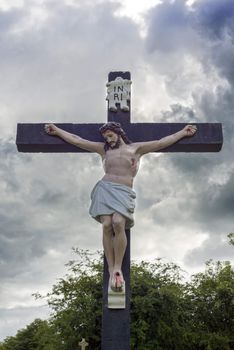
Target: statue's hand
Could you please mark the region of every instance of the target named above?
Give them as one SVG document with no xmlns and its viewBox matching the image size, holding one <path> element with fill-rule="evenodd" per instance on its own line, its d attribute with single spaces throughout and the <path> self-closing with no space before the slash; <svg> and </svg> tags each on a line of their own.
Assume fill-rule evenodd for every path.
<svg viewBox="0 0 234 350">
<path fill-rule="evenodd" d="M 44 129 L 47 134 L 55 136 L 57 135 L 57 129 L 58 129 L 55 125 L 50 123 L 51 124 L 45 124 L 45 125 Z"/>
<path fill-rule="evenodd" d="M 196 132 L 197 130 L 197 126 L 195 125 L 186 125 L 183 130 L 184 131 L 184 135 L 185 137 L 189 137 L 193 136 Z"/>
</svg>

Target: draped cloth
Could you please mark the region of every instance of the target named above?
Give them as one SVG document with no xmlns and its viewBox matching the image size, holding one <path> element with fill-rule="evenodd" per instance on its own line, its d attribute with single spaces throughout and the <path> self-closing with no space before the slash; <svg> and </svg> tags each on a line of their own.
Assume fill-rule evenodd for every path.
<svg viewBox="0 0 234 350">
<path fill-rule="evenodd" d="M 100 215 L 111 215 L 116 212 L 120 213 L 122 215 L 126 218 L 126 223 L 125 228 L 128 229 L 134 225 L 134 220 L 133 215 L 135 207 L 135 200 L 136 196 L 135 192 L 131 187 L 124 185 L 107 181 L 100 180 L 93 189 L 91 193 L 91 205 L 89 210 L 89 214 L 100 223 Z"/>
</svg>

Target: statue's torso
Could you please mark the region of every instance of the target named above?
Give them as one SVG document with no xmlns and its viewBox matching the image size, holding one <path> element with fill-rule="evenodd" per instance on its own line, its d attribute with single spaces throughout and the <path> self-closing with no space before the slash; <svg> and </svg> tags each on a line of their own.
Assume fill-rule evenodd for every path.
<svg viewBox="0 0 234 350">
<path fill-rule="evenodd" d="M 103 163 L 105 174 L 103 180 L 119 183 L 132 187 L 133 183 L 133 180 L 136 175 L 138 170 L 140 157 L 136 153 L 135 149 L 134 144 L 127 145 L 121 145 L 118 149 L 108 150 L 103 157 Z"/>
</svg>

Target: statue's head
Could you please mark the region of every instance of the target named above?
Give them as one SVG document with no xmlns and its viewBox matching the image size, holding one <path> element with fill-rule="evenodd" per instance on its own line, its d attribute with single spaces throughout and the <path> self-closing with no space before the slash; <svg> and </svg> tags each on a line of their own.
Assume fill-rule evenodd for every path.
<svg viewBox="0 0 234 350">
<path fill-rule="evenodd" d="M 111 148 L 111 149 L 115 149 L 119 147 L 122 139 L 124 143 L 129 144 L 131 143 L 126 134 L 122 128 L 120 123 L 114 122 L 109 122 L 105 124 L 99 129 L 99 130 L 103 137 L 105 141 L 105 145 L 104 147 L 105 151 L 106 151 Z"/>
</svg>

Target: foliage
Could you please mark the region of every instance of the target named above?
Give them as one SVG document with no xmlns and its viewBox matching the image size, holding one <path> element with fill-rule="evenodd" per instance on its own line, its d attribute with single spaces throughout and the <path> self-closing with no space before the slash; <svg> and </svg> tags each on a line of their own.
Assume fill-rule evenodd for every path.
<svg viewBox="0 0 234 350">
<path fill-rule="evenodd" d="M 182 349 L 183 328 L 182 323 L 183 312 L 182 305 L 183 286 L 181 282 L 181 272 L 179 267 L 173 264 L 165 264 L 160 260 L 156 260 L 155 263 L 142 262 L 138 265 L 134 264 L 132 267 L 132 303 L 131 308 L 132 312 L 131 317 L 132 321 L 131 326 L 131 348 L 148 350 L 153 349 Z"/>
<path fill-rule="evenodd" d="M 64 344 L 66 344 L 65 350 L 72 350 L 76 348 L 79 341 L 83 338 L 89 339 L 89 345 L 92 350 L 98 349 L 100 342 L 101 326 L 102 304 L 102 293 L 103 265 L 102 263 L 103 257 L 100 253 L 97 259 L 94 255 L 87 251 L 75 249 L 74 251 L 78 256 L 77 260 L 71 261 L 67 264 L 69 271 L 65 278 L 61 278 L 57 284 L 53 286 L 51 293 L 47 294 L 46 299 L 53 312 L 51 321 L 59 334 Z"/>
<path fill-rule="evenodd" d="M 193 332 L 193 338 L 207 349 L 233 349 L 234 343 L 233 328 L 234 330 L 234 271 L 230 263 L 231 262 L 214 262 L 210 260 L 206 264 L 206 269 L 204 273 L 199 273 L 193 276 L 191 283 L 187 284 L 187 297 L 193 307 L 191 315 L 191 329 Z"/>
<path fill-rule="evenodd" d="M 190 282 L 184 282 L 182 270 L 176 265 L 171 263 L 166 263 L 159 259 L 151 262 L 132 263 L 131 272 L 131 286 L 132 290 L 131 303 L 131 350 L 229 350 L 234 349 L 234 338 L 233 334 L 234 324 L 234 270 L 229 262 L 207 262 L 205 271 L 192 276 Z M 50 321 L 36 320 L 25 328 L 17 332 L 16 336 L 7 338 L 0 345 L 0 350 L 73 350 L 78 348 L 78 342 L 84 337 L 89 341 L 89 349 L 100 350 L 101 339 L 102 283 L 103 256 L 78 249 L 74 249 L 78 259 L 68 262 L 68 274 L 52 287 L 52 291 L 43 297 L 37 294 L 36 298 L 45 298 L 52 310 Z"/>
<path fill-rule="evenodd" d="M 234 233 L 230 233 L 226 236 L 229 238 L 229 243 L 230 245 L 234 245 Z"/>
<path fill-rule="evenodd" d="M 35 319 L 32 323 L 25 328 L 17 332 L 16 336 L 7 337 L 4 342 L 0 346 L 0 350 L 58 350 L 62 349 L 58 346 L 61 342 L 58 337 L 53 326 L 48 323 L 50 322 L 39 320 L 41 319 Z"/>
</svg>

